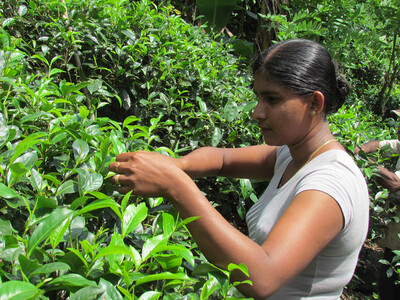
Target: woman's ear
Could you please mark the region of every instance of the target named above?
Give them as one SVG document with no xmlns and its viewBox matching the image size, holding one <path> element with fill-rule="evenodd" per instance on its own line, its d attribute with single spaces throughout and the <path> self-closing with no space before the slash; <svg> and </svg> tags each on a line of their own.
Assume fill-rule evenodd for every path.
<svg viewBox="0 0 400 300">
<path fill-rule="evenodd" d="M 311 114 L 314 115 L 318 115 L 323 113 L 325 104 L 325 98 L 323 94 L 319 91 L 316 91 L 312 94 L 311 99 Z"/>
</svg>

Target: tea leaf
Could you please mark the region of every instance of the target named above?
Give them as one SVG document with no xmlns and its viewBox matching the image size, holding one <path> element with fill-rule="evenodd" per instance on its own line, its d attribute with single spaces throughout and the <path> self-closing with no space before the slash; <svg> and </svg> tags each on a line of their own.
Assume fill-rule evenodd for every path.
<svg viewBox="0 0 400 300">
<path fill-rule="evenodd" d="M 155 300 L 159 299 L 162 294 L 161 292 L 153 291 L 148 291 L 144 293 L 137 299 L 140 300 Z"/>
<path fill-rule="evenodd" d="M 103 249 L 98 253 L 94 259 L 94 260 L 98 260 L 100 258 L 104 256 L 120 254 L 129 255 L 131 255 L 131 252 L 124 246 L 115 245 L 111 245 Z"/>
<path fill-rule="evenodd" d="M 65 286 L 68 290 L 70 287 L 77 286 L 96 286 L 96 282 L 89 280 L 78 274 L 66 274 L 52 280 L 49 284 L 54 285 L 60 285 Z"/>
<path fill-rule="evenodd" d="M 137 207 L 133 204 L 129 205 L 123 213 L 122 228 L 122 235 L 123 237 L 127 235 L 137 227 L 147 216 L 147 212 L 148 210 L 145 203 L 140 203 Z"/>
<path fill-rule="evenodd" d="M 172 280 L 189 281 L 193 281 L 195 280 L 182 273 L 177 273 L 163 272 L 163 273 L 148 275 L 144 277 L 137 280 L 135 285 L 140 285 L 149 282 L 160 280 Z"/>
<path fill-rule="evenodd" d="M 14 189 L 8 187 L 2 183 L 0 181 L 0 193 L 1 197 L 8 199 L 17 198 L 21 197 L 13 190 Z"/>
<path fill-rule="evenodd" d="M 61 209 L 56 209 L 39 224 L 32 234 L 29 240 L 27 256 L 29 257 L 39 244 L 43 241 L 48 238 L 50 234 L 60 226 L 64 221 L 66 219 L 70 217 L 74 214 L 74 211 L 70 210 L 66 208 L 59 208 Z"/>
<path fill-rule="evenodd" d="M 94 210 L 105 208 L 111 208 L 121 219 L 122 217 L 119 208 L 120 206 L 114 201 L 110 199 L 101 199 L 93 202 L 87 205 L 75 213 L 75 216 L 83 215 L 84 214 L 90 212 Z"/>
<path fill-rule="evenodd" d="M 56 195 L 62 195 L 66 194 L 77 193 L 78 191 L 78 184 L 76 181 L 70 180 L 66 180 L 57 190 Z"/>
<path fill-rule="evenodd" d="M 10 165 L 24 152 L 31 147 L 41 142 L 42 138 L 47 136 L 48 134 L 44 132 L 37 132 L 30 135 L 20 142 L 17 145 L 14 150 L 14 154 L 11 158 L 9 164 L 10 162 Z"/>
<path fill-rule="evenodd" d="M 30 283 L 21 281 L 8 281 L 1 284 L 0 285 L 0 300 L 23 299 L 34 299 L 41 293 L 40 290 Z"/>
<path fill-rule="evenodd" d="M 69 265 L 65 263 L 59 262 L 51 262 L 53 263 L 48 263 L 38 268 L 30 274 L 28 278 L 31 278 L 36 275 L 43 274 L 47 274 L 52 273 L 58 271 L 69 271 L 70 269 Z"/>
<path fill-rule="evenodd" d="M 87 174 L 79 174 L 78 177 L 78 187 L 80 194 L 85 194 L 83 193 L 94 191 L 98 189 L 102 186 L 103 182 L 103 177 L 101 174 L 95 173 L 91 173 Z"/>
</svg>

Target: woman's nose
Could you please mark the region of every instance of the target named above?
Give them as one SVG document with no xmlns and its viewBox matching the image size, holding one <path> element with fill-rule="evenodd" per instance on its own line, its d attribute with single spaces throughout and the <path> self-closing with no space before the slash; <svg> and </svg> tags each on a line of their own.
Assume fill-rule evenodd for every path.
<svg viewBox="0 0 400 300">
<path fill-rule="evenodd" d="M 266 118 L 266 110 L 264 106 L 258 101 L 256 106 L 254 110 L 252 115 L 253 119 L 258 120 L 262 120 Z"/>
</svg>

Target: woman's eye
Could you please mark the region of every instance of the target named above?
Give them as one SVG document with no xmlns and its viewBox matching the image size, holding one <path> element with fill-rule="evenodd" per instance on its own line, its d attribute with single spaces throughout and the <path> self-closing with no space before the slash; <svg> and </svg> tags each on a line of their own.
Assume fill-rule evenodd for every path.
<svg viewBox="0 0 400 300">
<path fill-rule="evenodd" d="M 274 103 L 275 103 L 279 102 L 279 98 L 270 96 L 266 96 L 265 99 L 266 101 L 273 104 Z"/>
</svg>

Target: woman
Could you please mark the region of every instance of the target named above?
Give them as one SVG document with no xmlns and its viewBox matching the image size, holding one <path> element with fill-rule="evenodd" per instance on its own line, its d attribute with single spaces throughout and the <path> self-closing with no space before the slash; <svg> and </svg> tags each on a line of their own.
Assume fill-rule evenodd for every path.
<svg viewBox="0 0 400 300">
<path fill-rule="evenodd" d="M 179 159 L 148 152 L 125 153 L 118 156 L 116 162 L 110 164 L 110 169 L 119 173 L 112 178 L 122 194 L 132 190 L 136 195 L 165 197 L 171 201 L 183 219 L 194 216 L 201 216 L 187 226 L 207 260 L 224 269 L 231 263 L 244 263 L 249 270 L 250 278 L 239 272 L 233 274 L 233 281 L 251 280 L 253 285 L 243 284 L 237 287 L 244 295 L 258 299 L 339 299 L 344 286 L 351 280 L 368 227 L 368 190 L 363 176 L 351 158 L 334 138 L 326 120 L 326 115 L 335 112 L 342 104 L 349 90 L 343 79 L 337 80 L 334 64 L 328 52 L 320 44 L 306 40 L 289 40 L 273 46 L 260 56 L 254 66 L 254 91 L 259 98 L 253 116 L 257 120 L 266 144 L 236 149 L 200 148 Z M 270 181 L 266 190 L 259 200 L 249 211 L 246 217 L 249 230 L 249 237 L 236 230 L 213 207 L 197 187 L 192 178 L 218 175 L 228 177 L 259 179 Z"/>
</svg>

